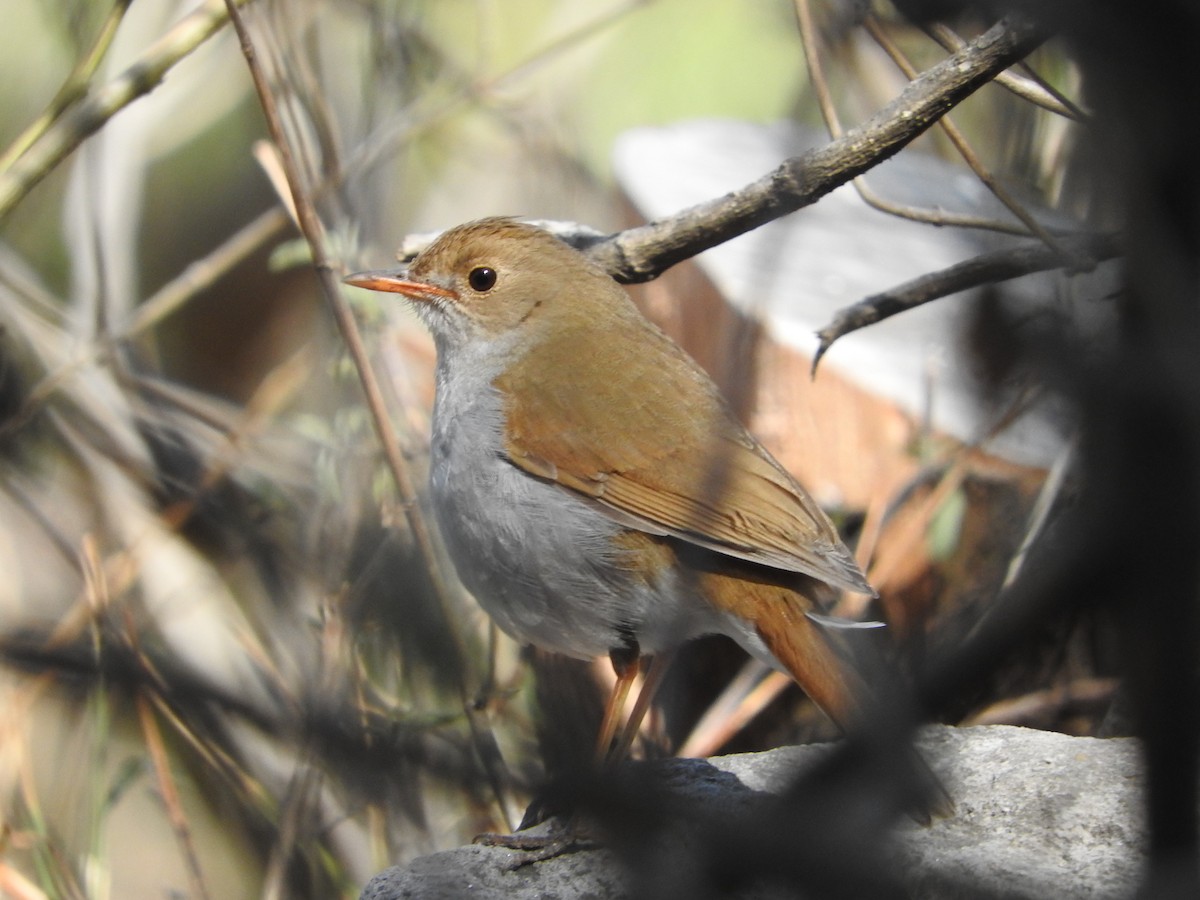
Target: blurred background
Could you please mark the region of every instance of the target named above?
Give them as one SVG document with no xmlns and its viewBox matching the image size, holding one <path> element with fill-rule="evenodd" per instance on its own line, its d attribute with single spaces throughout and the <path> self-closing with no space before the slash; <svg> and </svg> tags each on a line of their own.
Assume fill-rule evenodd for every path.
<svg viewBox="0 0 1200 900">
<path fill-rule="evenodd" d="M 607 671 L 526 652 L 495 632 L 412 528 L 424 500 L 403 495 L 386 467 L 357 377 L 281 195 L 280 164 L 223 2 L 6 0 L 0 60 L 0 894 L 18 897 L 350 897 L 379 868 L 514 826 L 544 775 L 589 752 Z M 890 203 L 984 220 L 966 228 L 877 209 L 847 187 L 724 254 L 714 251 L 633 289 L 636 300 L 715 375 L 757 433 L 835 515 L 882 593 L 878 604 L 840 610 L 889 622 L 896 664 L 915 677 L 991 615 L 1058 507 L 1074 498 L 1079 417 L 1060 382 L 1019 359 L 1061 333 L 1102 352 L 1111 336 L 1113 273 L 1080 265 L 925 307 L 904 332 L 888 321 L 839 341 L 810 379 L 816 332 L 840 307 L 1028 235 L 1013 203 L 1048 230 L 1117 228 L 1121 204 L 1092 189 L 1096 149 L 1076 46 L 1052 41 L 1034 52 L 1012 86 L 989 85 L 953 113 L 960 142 L 935 128 L 868 180 Z M 574 221 L 609 233 L 718 195 L 829 139 L 824 93 L 848 128 L 888 103 L 909 80 L 993 23 L 967 9 L 925 28 L 884 2 L 678 0 L 259 0 L 244 13 L 335 261 L 345 271 L 388 265 L 403 238 L 494 213 Z M 1119 669 L 1106 616 L 1082 603 L 1035 622 L 974 680 L 937 696 L 929 714 L 951 723 L 1008 722 L 1083 734 L 1124 733 L 1109 712 Z M 711 754 L 835 736 L 794 687 L 747 666 L 731 643 L 701 640 L 677 664 L 639 752 Z M 434 353 L 425 332 L 393 298 L 348 291 L 414 485 L 423 490 Z M 1014 202 L 997 201 L 985 183 L 1002 183 Z"/>
</svg>

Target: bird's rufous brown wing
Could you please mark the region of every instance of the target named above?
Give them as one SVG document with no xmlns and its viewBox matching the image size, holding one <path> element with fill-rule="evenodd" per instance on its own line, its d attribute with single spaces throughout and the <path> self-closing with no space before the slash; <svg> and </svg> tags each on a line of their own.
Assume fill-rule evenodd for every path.
<svg viewBox="0 0 1200 900">
<path fill-rule="evenodd" d="M 712 384 L 689 357 L 630 307 L 634 320 L 619 317 L 614 333 L 599 335 L 581 328 L 576 337 L 556 335 L 554 353 L 539 352 L 539 370 L 518 361 L 493 383 L 504 398 L 507 458 L 535 477 L 550 480 L 594 500 L 623 523 L 656 534 L 665 534 L 721 553 L 779 569 L 800 572 L 859 593 L 874 593 L 828 519 L 808 494 L 737 421 Z M 655 352 L 637 355 L 636 347 Z"/>
</svg>

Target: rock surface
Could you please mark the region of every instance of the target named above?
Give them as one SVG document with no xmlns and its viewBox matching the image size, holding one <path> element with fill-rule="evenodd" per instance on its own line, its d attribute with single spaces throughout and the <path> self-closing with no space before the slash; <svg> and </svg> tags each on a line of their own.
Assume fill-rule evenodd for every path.
<svg viewBox="0 0 1200 900">
<path fill-rule="evenodd" d="M 956 814 L 924 828 L 906 821 L 874 842 L 879 855 L 843 850 L 811 829 L 784 866 L 766 852 L 749 861 L 759 844 L 738 844 L 740 838 L 761 842 L 762 835 L 737 828 L 737 822 L 756 822 L 779 811 L 775 795 L 786 789 L 798 772 L 830 758 L 828 746 L 796 747 L 703 760 L 670 760 L 653 766 L 654 783 L 682 821 L 734 823 L 729 832 L 698 835 L 675 823 L 673 834 L 619 847 L 620 853 L 594 847 L 523 865 L 520 851 L 474 845 L 431 855 L 380 873 L 362 890 L 362 900 L 424 900 L 456 897 L 579 900 L 655 896 L 797 896 L 777 886 L 805 868 L 804 853 L 826 865 L 829 854 L 843 853 L 852 879 L 874 865 L 884 874 L 879 892 L 930 898 L 1121 898 L 1133 896 L 1143 867 L 1144 828 L 1141 806 L 1142 772 L 1135 740 L 1082 738 L 1007 726 L 939 727 L 926 728 L 918 744 L 956 801 Z M 722 880 L 723 866 L 734 856 L 747 867 L 774 868 L 779 877 L 774 888 L 762 884 L 746 889 L 745 877 Z M 797 828 L 766 831 L 771 852 L 780 852 Z M 741 886 L 741 893 L 722 893 L 714 885 Z M 625 864 L 654 860 L 635 874 Z"/>
</svg>

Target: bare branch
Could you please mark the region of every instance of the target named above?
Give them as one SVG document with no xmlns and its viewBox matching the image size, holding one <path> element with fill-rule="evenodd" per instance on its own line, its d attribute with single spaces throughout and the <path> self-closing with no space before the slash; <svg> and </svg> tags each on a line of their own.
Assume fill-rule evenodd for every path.
<svg viewBox="0 0 1200 900">
<path fill-rule="evenodd" d="M 228 19 L 223 0 L 208 0 L 150 47 L 140 58 L 109 83 L 90 91 L 43 131 L 10 167 L 0 172 L 0 221 L 4 220 L 21 199 L 78 146 L 121 110 L 159 85 L 169 70 L 224 26 Z M 235 0 L 240 5 L 250 0 Z"/>
<path fill-rule="evenodd" d="M 421 558 L 431 587 L 449 622 L 454 620 L 451 601 L 453 589 L 443 570 L 433 535 L 423 517 L 412 472 L 401 451 L 379 382 L 372 368 L 367 348 L 351 309 L 340 288 L 327 247 L 324 228 L 302 176 L 292 145 L 288 143 L 278 104 L 269 85 L 255 45 L 234 0 L 225 0 L 232 24 L 238 36 L 293 201 L 298 224 L 312 253 L 315 273 L 340 334 L 356 370 L 370 416 L 403 507 L 409 530 Z M 466 721 L 485 768 L 501 819 L 507 818 L 506 785 L 509 780 L 498 755 L 487 751 L 495 740 L 474 711 L 464 664 L 468 657 L 460 629 L 449 630 L 459 662 L 453 668 Z"/>
<path fill-rule="evenodd" d="M 277 104 L 258 59 L 255 45 L 238 10 L 237 0 L 225 0 L 230 18 L 237 34 L 289 187 L 299 226 L 312 253 L 314 269 L 326 299 L 357 372 L 376 431 L 403 503 L 412 535 L 427 564 L 434 589 L 440 599 L 449 596 L 450 589 L 442 575 L 434 545 L 416 502 L 417 490 L 391 424 L 382 390 L 371 367 L 368 352 L 348 303 L 343 296 L 327 251 L 324 228 L 317 214 L 290 145 L 286 138 Z"/>
<path fill-rule="evenodd" d="M 1077 121 L 1086 121 L 1090 117 L 1080 107 L 1055 89 L 1026 65 L 1029 77 L 1006 71 L 996 77 L 995 82 L 1015 95 L 1055 114 Z M 931 38 L 949 52 L 957 52 L 965 46 L 965 41 L 944 24 L 936 23 L 926 30 Z"/>
<path fill-rule="evenodd" d="M 1017 19 L 1005 19 L 910 83 L 896 99 L 838 140 L 787 161 L 763 178 L 723 197 L 696 205 L 668 218 L 617 234 L 587 251 L 618 280 L 629 284 L 651 280 L 674 264 L 814 202 L 902 149 L 969 95 L 1030 52 L 1044 39 L 1042 32 Z"/>
<path fill-rule="evenodd" d="M 850 333 L 933 300 L 988 283 L 1003 281 L 1038 272 L 1064 267 L 1083 257 L 1097 263 L 1117 256 L 1119 252 L 1117 237 L 1110 235 L 1086 235 L 1062 238 L 1070 253 L 1069 259 L 1042 243 L 1027 242 L 1019 246 L 985 254 L 936 272 L 925 274 L 884 292 L 873 295 L 836 313 L 832 322 L 817 332 L 820 342 L 812 364 L 814 374 L 820 360 L 836 340 Z"/>
<path fill-rule="evenodd" d="M 110 341 L 89 343 L 81 347 L 76 355 L 49 370 L 29 389 L 19 410 L 0 425 L 0 440 L 24 428 L 45 403 L 75 376 L 93 364 L 107 361 L 125 341 L 135 338 L 161 322 L 214 283 L 231 269 L 280 233 L 289 220 L 281 207 L 272 207 L 242 228 L 204 257 L 193 262 L 180 274 L 165 284 L 137 308 L 122 327 L 115 331 Z"/>
<path fill-rule="evenodd" d="M 1068 255 L 1067 247 L 1036 219 L 999 181 L 984 165 L 962 132 L 948 115 L 939 120 L 938 125 L 955 147 L 963 160 L 985 187 L 1015 216 L 1035 235 L 1062 256 Z M 873 16 L 867 16 L 864 25 L 871 37 L 909 79 L 915 79 L 918 73 L 898 46 L 882 28 Z M 1078 260 L 1075 264 L 1081 267 L 1086 265 L 1086 260 Z"/>
<path fill-rule="evenodd" d="M 1030 230 L 1020 224 L 972 215 L 910 206 L 889 201 L 878 194 L 867 183 L 866 177 L 861 175 L 851 181 L 860 197 L 866 204 L 886 214 L 931 225 L 975 228 L 1028 237 Z M 820 59 L 816 42 L 816 29 L 812 19 L 808 0 L 793 0 L 801 39 L 804 49 L 811 84 L 831 138 L 840 139 L 844 133 Z M 965 43 L 960 40 L 958 46 L 949 48 L 950 52 L 961 50 Z"/>
<path fill-rule="evenodd" d="M 54 123 L 64 110 L 84 95 L 93 76 L 111 45 L 120 24 L 133 0 L 118 0 L 110 9 L 90 49 L 79 58 L 57 93 L 44 110 L 10 145 L 0 157 L 0 172 L 4 172 Z"/>
</svg>

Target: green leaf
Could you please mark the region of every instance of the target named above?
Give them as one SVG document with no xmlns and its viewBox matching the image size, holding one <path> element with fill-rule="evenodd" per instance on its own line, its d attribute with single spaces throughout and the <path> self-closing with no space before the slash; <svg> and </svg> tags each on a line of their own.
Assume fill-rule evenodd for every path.
<svg viewBox="0 0 1200 900">
<path fill-rule="evenodd" d="M 938 563 L 950 558 L 959 546 L 963 521 L 967 510 L 967 501 L 965 491 L 960 487 L 947 496 L 935 512 L 931 520 L 927 534 L 927 540 L 930 557 Z"/>
</svg>

